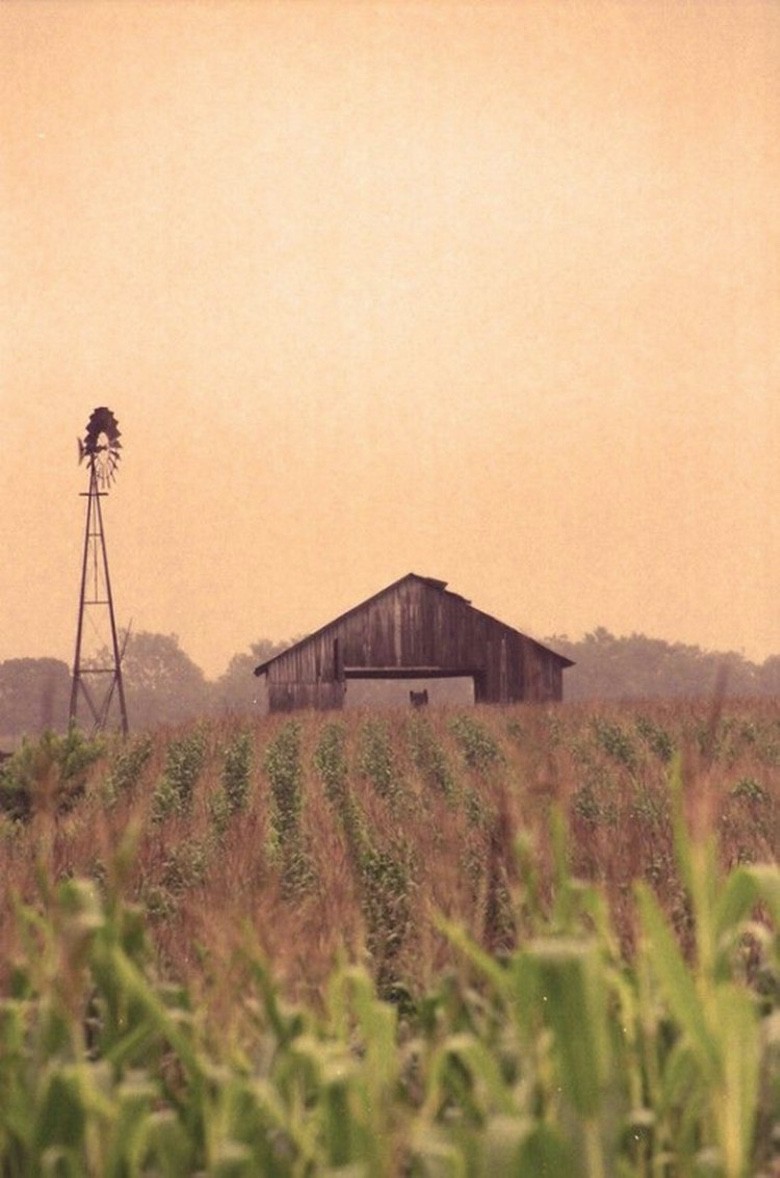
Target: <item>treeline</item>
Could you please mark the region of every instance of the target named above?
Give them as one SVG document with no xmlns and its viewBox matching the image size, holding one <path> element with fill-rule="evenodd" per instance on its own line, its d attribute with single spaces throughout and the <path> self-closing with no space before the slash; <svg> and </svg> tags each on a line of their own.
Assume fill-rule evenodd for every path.
<svg viewBox="0 0 780 1178">
<path fill-rule="evenodd" d="M 663 641 L 635 633 L 626 637 L 618 637 L 601 626 L 576 643 L 563 636 L 554 636 L 545 640 L 552 648 L 576 662 L 564 675 L 564 694 L 568 700 L 607 700 L 684 697 L 693 699 L 710 696 L 718 689 L 731 696 L 748 698 L 755 697 L 780 696 L 780 655 L 771 656 L 762 664 L 755 664 L 736 652 L 721 653 L 701 650 L 698 646 Z"/>
<path fill-rule="evenodd" d="M 196 717 L 249 712 L 253 706 L 257 682 L 253 674 L 255 666 L 287 647 L 289 642 L 276 643 L 264 638 L 251 645 L 248 651 L 234 655 L 224 673 L 215 680 L 207 680 L 203 672 L 182 649 L 176 635 L 140 631 L 130 634 L 125 644 L 122 665 L 122 679 L 131 727 L 140 730 L 167 724 L 178 724 Z M 0 662 L 0 742 L 26 734 L 32 735 L 47 729 L 62 731 L 67 727 L 72 683 L 70 668 L 63 661 L 50 658 L 17 658 Z M 96 656 L 97 665 L 111 666 L 111 656 L 105 651 Z"/>
<path fill-rule="evenodd" d="M 606 700 L 710 696 L 719 686 L 734 697 L 780 696 L 780 655 L 772 656 L 760 665 L 737 653 L 717 653 L 680 643 L 672 643 L 638 634 L 620 638 L 601 627 L 578 641 L 555 635 L 544 642 L 574 661 L 563 677 L 566 700 Z M 255 696 L 254 667 L 299 639 L 277 642 L 261 638 L 246 651 L 233 656 L 225 672 L 215 680 L 207 680 L 203 672 L 181 648 L 177 636 L 142 631 L 128 636 L 123 659 L 123 683 L 132 727 L 137 730 L 164 724 L 177 724 L 195 717 L 251 712 Z M 67 726 L 71 684 L 70 668 L 61 660 L 49 658 L 19 658 L 0 662 L 0 740 Z M 102 666 L 111 662 L 108 656 L 100 655 Z"/>
</svg>

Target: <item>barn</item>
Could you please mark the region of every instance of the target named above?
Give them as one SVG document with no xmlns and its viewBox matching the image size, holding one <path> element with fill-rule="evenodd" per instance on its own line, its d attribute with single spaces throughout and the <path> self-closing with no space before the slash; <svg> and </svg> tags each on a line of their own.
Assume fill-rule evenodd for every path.
<svg viewBox="0 0 780 1178">
<path fill-rule="evenodd" d="M 461 706 L 476 703 L 546 702 L 562 700 L 564 668 L 573 664 L 567 658 L 472 606 L 467 599 L 447 589 L 447 582 L 409 573 L 273 658 L 257 666 L 254 673 L 259 679 L 258 704 L 264 712 L 363 707 L 406 707 L 417 704 Z"/>
</svg>

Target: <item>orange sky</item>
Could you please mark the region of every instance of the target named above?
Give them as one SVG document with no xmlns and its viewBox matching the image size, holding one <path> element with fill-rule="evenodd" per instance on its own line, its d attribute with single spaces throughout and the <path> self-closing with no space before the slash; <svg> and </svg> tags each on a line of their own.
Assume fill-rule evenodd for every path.
<svg viewBox="0 0 780 1178">
<path fill-rule="evenodd" d="M 73 661 L 86 473 L 77 466 L 75 441 L 95 406 L 107 404 L 118 417 L 126 451 L 104 513 L 119 623 L 179 635 L 183 649 L 212 677 L 257 637 L 284 638 L 316 627 L 410 570 L 443 579 L 482 608 L 534 636 L 579 635 L 599 625 L 763 657 L 780 651 L 780 289 L 778 279 L 780 5 L 742 0 L 324 3 L 217 0 L 6 0 L 0 9 L 0 481 L 5 559 L 0 566 L 0 657 L 51 655 Z"/>
</svg>

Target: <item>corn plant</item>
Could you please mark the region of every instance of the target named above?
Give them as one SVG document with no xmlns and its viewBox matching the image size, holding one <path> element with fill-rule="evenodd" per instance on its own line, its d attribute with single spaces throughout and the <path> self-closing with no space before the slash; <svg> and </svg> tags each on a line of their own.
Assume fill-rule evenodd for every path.
<svg viewBox="0 0 780 1178">
<path fill-rule="evenodd" d="M 384 799 L 397 811 L 409 804 L 410 799 L 400 774 L 387 723 L 381 720 L 372 719 L 364 722 L 360 731 L 360 743 L 359 766 L 361 772 L 373 785 L 379 795 Z"/>
<path fill-rule="evenodd" d="M 271 786 L 272 802 L 272 818 L 274 846 L 281 860 L 282 888 L 288 896 L 298 894 L 314 886 L 314 876 L 311 858 L 306 846 L 301 824 L 303 805 L 303 777 L 300 759 L 301 728 L 299 723 L 291 720 L 281 728 L 266 750 L 265 767 Z"/>
<path fill-rule="evenodd" d="M 774 1178 L 780 1086 L 780 874 L 771 859 L 776 840 L 776 711 L 735 713 L 700 741 L 701 708 L 652 716 L 677 750 L 692 736 L 695 750 L 685 761 L 661 756 L 628 708 L 609 721 L 631 736 L 635 771 L 595 740 L 591 712 L 518 712 L 490 724 L 474 713 L 504 759 L 447 757 L 441 738 L 462 749 L 447 720 L 413 715 L 386 746 L 395 767 L 411 752 L 423 787 L 424 823 L 410 788 L 387 806 L 362 764 L 365 719 L 270 721 L 264 763 L 269 790 L 246 795 L 246 819 L 219 842 L 197 806 L 183 805 L 177 821 L 152 827 L 144 821 L 155 786 L 108 748 L 105 781 L 122 762 L 129 777 L 108 810 L 86 796 L 61 810 L 47 803 L 34 821 L 3 824 L 0 907 L 0 1174 L 139 1176 L 189 1174 L 406 1178 L 564 1175 L 575 1178 Z M 338 847 L 355 879 L 330 906 L 292 874 L 311 851 L 305 835 L 320 799 L 301 752 L 316 740 L 313 763 L 346 845 Z M 336 926 L 355 896 L 360 906 L 369 952 L 360 966 L 349 956 Z M 283 885 L 281 893 L 257 867 L 257 831 L 271 831 Z M 481 792 L 487 821 L 472 826 L 464 813 L 469 789 Z M 325 943 L 334 946 L 313 984 L 306 963 Z M 63 765 L 44 757 L 46 801 Z M 173 745 L 192 730 L 170 741 L 166 772 L 188 761 Z M 582 816 L 584 786 L 601 809 L 593 822 Z M 478 866 L 473 889 L 461 885 L 468 855 Z M 87 877 L 98 847 L 102 859 L 99 883 Z"/>
<path fill-rule="evenodd" d="M 369 841 L 362 815 L 349 782 L 349 768 L 346 756 L 344 727 L 338 724 L 332 723 L 325 726 L 314 754 L 315 768 L 323 780 L 326 796 L 334 811 L 344 833 L 352 860 L 359 864 Z"/>
<path fill-rule="evenodd" d="M 219 787 L 212 792 L 209 798 L 209 809 L 217 834 L 223 835 L 233 817 L 247 808 L 251 784 L 251 774 L 253 755 L 253 747 L 249 732 L 239 732 L 224 750 L 222 768 Z"/>
<path fill-rule="evenodd" d="M 205 763 L 206 753 L 206 738 L 203 729 L 197 728 L 191 732 L 170 742 L 167 752 L 165 770 L 155 789 L 153 797 L 153 814 L 156 820 L 160 820 L 170 814 L 186 814 L 191 809 L 195 786 Z"/>
<path fill-rule="evenodd" d="M 484 725 L 474 718 L 466 715 L 459 715 L 452 720 L 449 726 L 455 737 L 467 765 L 473 769 L 485 769 L 496 764 L 501 764 L 505 759 L 500 746 Z"/>
<path fill-rule="evenodd" d="M 451 805 L 456 805 L 458 798 L 457 784 L 446 755 L 437 740 L 434 732 L 428 720 L 415 715 L 406 725 L 406 736 L 411 757 L 413 762 L 424 782 L 432 789 L 442 794 Z"/>
<path fill-rule="evenodd" d="M 380 991 L 385 992 L 395 984 L 395 963 L 408 933 L 411 921 L 412 870 L 409 855 L 404 853 L 399 840 L 393 845 L 380 846 L 377 837 L 371 835 L 355 798 L 347 782 L 348 767 L 344 747 L 344 729 L 338 724 L 329 724 L 324 729 L 315 753 L 315 765 L 323 780 L 327 796 L 339 819 L 346 837 L 352 866 L 358 881 L 362 913 L 366 923 L 366 947 L 374 962 Z M 362 750 L 363 764 L 367 749 L 384 749 L 377 729 L 373 729 Z M 386 764 L 381 750 L 376 765 Z"/>
<path fill-rule="evenodd" d="M 248 732 L 239 732 L 225 750 L 221 782 L 231 816 L 246 808 L 250 789 L 252 761 L 252 742 Z"/>
<path fill-rule="evenodd" d="M 112 806 L 121 797 L 133 791 L 138 785 L 144 768 L 151 755 L 153 747 L 152 739 L 148 734 L 142 736 L 123 746 L 116 755 L 104 783 L 103 790 L 104 800 Z"/>
</svg>

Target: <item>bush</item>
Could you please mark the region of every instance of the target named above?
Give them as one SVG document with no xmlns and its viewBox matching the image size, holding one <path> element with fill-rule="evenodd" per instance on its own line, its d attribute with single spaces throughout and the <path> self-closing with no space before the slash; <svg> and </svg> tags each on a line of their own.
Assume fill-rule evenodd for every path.
<svg viewBox="0 0 780 1178">
<path fill-rule="evenodd" d="M 25 739 L 20 747 L 0 768 L 0 810 L 13 819 L 27 821 L 36 808 L 60 813 L 71 808 L 84 793 L 89 769 L 105 752 L 102 741 L 85 738 L 77 727 L 71 726 L 64 736 L 47 730 L 35 741 Z"/>
</svg>

